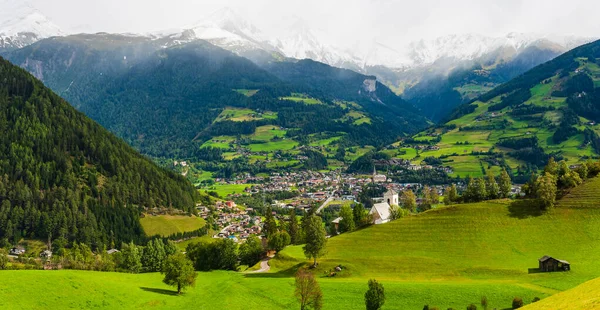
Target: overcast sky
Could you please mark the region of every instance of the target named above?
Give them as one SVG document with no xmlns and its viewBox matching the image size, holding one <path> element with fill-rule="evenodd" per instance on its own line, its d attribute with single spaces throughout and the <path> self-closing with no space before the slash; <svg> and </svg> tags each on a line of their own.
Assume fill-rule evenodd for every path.
<svg viewBox="0 0 600 310">
<path fill-rule="evenodd" d="M 597 16 L 600 11 L 600 0 L 571 0 L 567 1 L 545 0 L 415 0 L 411 1 L 389 0 L 223 0 L 29 0 L 32 4 L 67 32 L 130 32 L 141 33 L 181 27 L 193 24 L 213 12 L 223 7 L 229 7 L 249 20 L 270 36 L 285 28 L 281 26 L 295 16 L 304 20 L 336 44 L 350 46 L 359 40 L 375 40 L 392 46 L 420 39 L 429 39 L 449 34 L 479 33 L 485 35 L 500 36 L 510 32 L 517 32 L 587 36 L 600 36 L 600 23 Z"/>
</svg>

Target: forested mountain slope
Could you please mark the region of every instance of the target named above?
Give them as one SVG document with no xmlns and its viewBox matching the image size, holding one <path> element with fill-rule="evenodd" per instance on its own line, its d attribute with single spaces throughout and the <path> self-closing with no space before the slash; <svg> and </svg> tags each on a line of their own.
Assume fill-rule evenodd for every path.
<svg viewBox="0 0 600 310">
<path fill-rule="evenodd" d="M 361 153 L 369 146 L 373 147 L 386 145 L 427 126 L 427 120 L 410 104 L 402 100 L 386 87 L 371 77 L 308 60 L 280 60 L 273 58 L 259 66 L 247 59 L 202 40 L 196 40 L 180 45 L 171 38 L 155 39 L 106 34 L 79 35 L 43 40 L 25 48 L 6 54 L 9 60 L 33 73 L 77 108 L 126 141 L 144 154 L 157 158 L 213 162 L 203 166 L 202 170 L 220 171 L 224 168 L 222 164 L 251 153 L 259 153 L 262 162 L 266 152 L 290 151 L 285 156 L 297 157 L 303 152 L 300 148 L 314 142 L 321 144 L 335 142 L 328 150 L 319 150 L 324 155 L 334 155 L 340 148 L 361 147 Z M 249 167 L 248 162 L 236 163 L 236 171 L 240 171 L 239 166 Z M 341 159 L 349 161 L 358 156 L 359 152 Z M 220 150 L 208 149 L 220 144 Z M 269 128 L 269 135 L 260 135 Z"/>
<path fill-rule="evenodd" d="M 573 164 L 592 158 L 596 158 L 600 152 L 600 125 L 600 89 L 600 67 L 597 63 L 600 56 L 600 40 L 575 49 L 539 66 L 492 90 L 469 103 L 461 106 L 452 113 L 451 120 L 445 124 L 426 131 L 404 142 L 403 146 L 409 149 L 424 149 L 416 157 L 409 152 L 403 157 L 416 161 L 428 157 L 435 157 L 441 159 L 444 165 L 451 166 L 458 175 L 479 175 L 487 170 L 502 167 L 513 170 L 515 174 L 527 178 L 531 171 L 543 166 L 550 157 L 563 158 Z"/>
<path fill-rule="evenodd" d="M 561 51 L 554 48 L 541 46 L 531 46 L 521 52 L 513 58 L 507 60 L 501 59 L 507 51 L 499 51 L 495 54 L 488 55 L 484 58 L 472 61 L 444 64 L 439 64 L 442 68 L 451 64 L 455 67 L 448 73 L 440 72 L 435 64 L 425 70 L 414 69 L 402 74 L 412 78 L 421 77 L 419 82 L 405 90 L 401 96 L 422 110 L 423 114 L 437 122 L 443 121 L 460 104 L 465 103 L 510 80 L 540 64 L 544 63 L 560 55 Z"/>
<path fill-rule="evenodd" d="M 0 241 L 4 243 L 18 240 L 22 237 L 48 239 L 63 243 L 75 240 L 97 247 L 142 239 L 144 234 L 139 222 L 139 214 L 142 207 L 174 207 L 189 211 L 194 207 L 196 191 L 184 178 L 159 168 L 152 162 L 140 155 L 125 143 L 79 112 L 25 71 L 0 58 Z"/>
</svg>

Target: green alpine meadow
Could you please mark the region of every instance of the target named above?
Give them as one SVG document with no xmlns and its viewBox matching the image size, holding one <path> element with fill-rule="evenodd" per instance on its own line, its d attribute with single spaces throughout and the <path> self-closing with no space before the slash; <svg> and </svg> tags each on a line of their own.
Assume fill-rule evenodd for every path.
<svg viewBox="0 0 600 310">
<path fill-rule="evenodd" d="M 504 309 L 559 310 L 600 309 L 600 33 L 597 18 L 600 5 L 593 1 L 512 1 L 508 2 L 440 1 L 274 1 L 108 0 L 92 3 L 63 0 L 0 0 L 0 309 L 75 309 L 346 310 L 481 310 Z"/>
</svg>

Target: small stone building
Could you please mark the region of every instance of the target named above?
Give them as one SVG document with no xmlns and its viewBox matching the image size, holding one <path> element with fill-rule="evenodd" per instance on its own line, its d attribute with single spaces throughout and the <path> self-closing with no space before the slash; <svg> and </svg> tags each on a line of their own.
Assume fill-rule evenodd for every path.
<svg viewBox="0 0 600 310">
<path fill-rule="evenodd" d="M 543 272 L 565 271 L 569 271 L 570 269 L 570 264 L 568 261 L 552 258 L 554 257 L 547 256 L 543 256 L 543 257 L 539 259 L 539 270 Z"/>
</svg>

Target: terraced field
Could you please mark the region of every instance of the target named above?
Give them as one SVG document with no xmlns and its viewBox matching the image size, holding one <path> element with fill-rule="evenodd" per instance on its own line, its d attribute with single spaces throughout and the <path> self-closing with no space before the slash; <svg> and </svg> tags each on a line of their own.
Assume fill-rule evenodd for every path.
<svg viewBox="0 0 600 310">
<path fill-rule="evenodd" d="M 311 105 L 312 104 L 324 104 L 323 102 L 318 99 L 313 98 L 304 94 L 294 93 L 290 95 L 292 96 L 282 97 L 281 96 L 280 100 L 284 100 L 298 102 L 302 102 L 302 103 Z"/>
<path fill-rule="evenodd" d="M 268 111 L 264 112 L 259 112 L 249 109 L 236 108 L 228 107 L 222 111 L 220 115 L 216 118 L 214 122 L 227 121 L 243 122 L 244 121 L 252 121 L 266 119 L 277 119 L 277 113 Z"/>
<path fill-rule="evenodd" d="M 259 92 L 259 90 L 257 89 L 235 89 L 233 90 L 245 96 L 250 97 L 254 96 L 255 94 Z"/>
<path fill-rule="evenodd" d="M 566 97 L 557 97 L 555 91 L 561 88 L 566 78 L 556 75 L 537 84 L 530 89 L 532 96 L 518 108 L 524 109 L 528 107 L 548 108 L 544 111 L 538 111 L 522 114 L 514 114 L 515 107 L 510 106 L 498 111 L 489 111 L 489 107 L 500 103 L 508 94 L 499 95 L 486 102 L 477 101 L 472 104 L 476 109 L 472 112 L 450 121 L 443 126 L 418 134 L 412 138 L 416 141 L 426 142 L 440 136 L 441 140 L 435 144 L 438 149 L 422 151 L 418 159 L 412 151 L 398 157 L 411 160 L 418 164 L 424 157 L 443 157 L 445 164 L 452 167 L 454 171 L 453 176 L 465 177 L 469 176 L 480 176 L 484 173 L 480 167 L 489 165 L 484 161 L 485 157 L 474 153 L 478 153 L 491 151 L 504 153 L 508 166 L 514 169 L 527 163 L 509 155 L 514 150 L 496 146 L 502 139 L 538 137 L 539 145 L 547 154 L 555 153 L 562 157 L 570 163 L 576 163 L 591 157 L 598 157 L 591 144 L 585 140 L 583 131 L 587 128 L 599 132 L 599 125 L 590 124 L 590 120 L 580 117 L 580 124 L 576 127 L 580 132 L 559 143 L 553 142 L 553 137 L 563 117 L 563 108 L 567 107 Z M 596 84 L 600 77 L 600 66 L 579 59 L 580 65 L 576 72 L 586 71 L 590 73 Z M 409 149 L 411 145 L 403 145 L 403 150 Z"/>
</svg>

